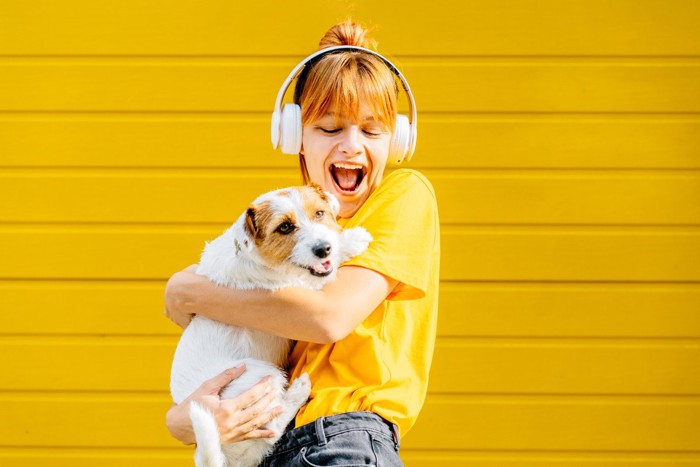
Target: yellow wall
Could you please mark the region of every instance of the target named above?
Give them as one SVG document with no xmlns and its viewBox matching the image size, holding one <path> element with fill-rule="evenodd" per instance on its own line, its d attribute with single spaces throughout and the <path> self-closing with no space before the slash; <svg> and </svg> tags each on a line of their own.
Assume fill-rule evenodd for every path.
<svg viewBox="0 0 700 467">
<path fill-rule="evenodd" d="M 162 286 L 171 273 L 197 260 L 204 241 L 217 235 L 258 192 L 297 182 L 295 161 L 272 151 L 269 144 L 269 115 L 281 80 L 330 25 L 350 15 L 376 26 L 380 49 L 397 62 L 412 84 L 421 113 L 418 150 L 411 165 L 426 172 L 438 192 L 443 228 L 443 268 L 439 334 L 429 397 L 418 424 L 404 441 L 403 458 L 408 466 L 533 467 L 700 467 L 700 2 L 677 0 L 440 0 L 429 2 L 348 1 L 264 2 L 144 0 L 5 0 L 0 3 L 0 305 L 3 319 L 0 347 L 0 466 L 190 466 L 191 452 L 170 439 L 164 426 L 170 360 L 179 330 L 162 316 Z"/>
</svg>

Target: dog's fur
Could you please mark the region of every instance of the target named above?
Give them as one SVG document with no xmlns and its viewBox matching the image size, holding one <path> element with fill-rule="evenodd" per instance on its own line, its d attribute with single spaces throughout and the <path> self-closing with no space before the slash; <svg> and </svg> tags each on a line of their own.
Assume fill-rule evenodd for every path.
<svg viewBox="0 0 700 467">
<path fill-rule="evenodd" d="M 362 228 L 341 230 L 335 220 L 339 205 L 337 199 L 315 185 L 277 190 L 260 196 L 225 233 L 206 245 L 197 272 L 220 285 L 241 289 L 263 288 L 272 290 L 292 286 L 319 289 L 333 278 L 340 263 L 364 251 L 372 237 Z M 276 432 L 276 438 L 248 440 L 221 446 L 216 423 L 212 414 L 199 404 L 191 403 L 190 414 L 197 442 L 195 462 L 198 467 L 257 466 L 279 438 L 288 424 L 308 398 L 311 386 L 307 374 L 296 379 L 285 392 L 286 378 L 282 370 L 287 360 L 291 341 L 258 331 L 225 325 L 197 315 L 184 331 L 175 354 L 171 374 L 171 392 L 174 401 L 179 404 L 204 382 L 226 369 L 246 363 L 246 371 L 223 390 L 220 396 L 225 399 L 235 398 L 267 375 L 271 375 L 273 390 L 277 392 L 275 406 L 283 406 L 283 412 L 265 427 Z"/>
</svg>

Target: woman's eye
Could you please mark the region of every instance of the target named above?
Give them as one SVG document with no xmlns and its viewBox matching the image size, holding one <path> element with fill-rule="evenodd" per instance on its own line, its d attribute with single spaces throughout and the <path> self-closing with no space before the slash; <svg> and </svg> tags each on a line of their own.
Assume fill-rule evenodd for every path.
<svg viewBox="0 0 700 467">
<path fill-rule="evenodd" d="M 318 128 L 322 131 L 327 134 L 335 134 L 339 132 L 341 130 L 337 128 Z"/>
<path fill-rule="evenodd" d="M 371 137 L 377 137 L 382 135 L 383 133 L 384 132 L 380 129 L 376 128 L 367 128 L 362 131 L 367 135 Z"/>
<path fill-rule="evenodd" d="M 325 211 L 321 210 L 317 211 L 316 210 L 315 216 L 316 214 L 316 219 L 322 219 L 324 216 L 325 215 Z"/>
<path fill-rule="evenodd" d="M 280 224 L 276 230 L 276 232 L 277 232 L 283 235 L 286 235 L 290 233 L 295 230 L 295 225 L 289 222 L 285 222 L 281 224 Z"/>
</svg>

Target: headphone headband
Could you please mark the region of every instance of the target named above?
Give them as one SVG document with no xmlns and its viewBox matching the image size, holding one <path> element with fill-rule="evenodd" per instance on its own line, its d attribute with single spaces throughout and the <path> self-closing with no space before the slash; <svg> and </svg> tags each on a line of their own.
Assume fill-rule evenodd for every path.
<svg viewBox="0 0 700 467">
<path fill-rule="evenodd" d="M 293 80 L 296 79 L 306 65 L 317 57 L 330 53 L 343 50 L 353 50 L 365 52 L 373 55 L 381 59 L 387 66 L 399 79 L 408 98 L 410 110 L 410 139 L 408 144 L 406 158 L 410 158 L 415 149 L 416 141 L 417 114 L 415 102 L 409 85 L 407 81 L 396 66 L 390 61 L 379 53 L 369 49 L 357 46 L 342 45 L 324 48 L 309 55 L 300 62 L 290 73 L 283 83 L 277 95 L 273 112 L 271 138 L 272 136 L 272 144 L 275 149 L 280 145 L 280 134 L 279 127 L 282 102 L 287 91 Z"/>
</svg>

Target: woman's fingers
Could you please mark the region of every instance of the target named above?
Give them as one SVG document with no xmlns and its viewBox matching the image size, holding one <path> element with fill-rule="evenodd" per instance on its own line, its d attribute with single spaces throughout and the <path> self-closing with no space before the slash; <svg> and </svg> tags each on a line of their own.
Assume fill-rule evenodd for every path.
<svg viewBox="0 0 700 467">
<path fill-rule="evenodd" d="M 273 409 L 269 410 L 264 409 L 258 413 L 246 423 L 242 425 L 241 430 L 249 434 L 255 431 L 266 431 L 274 435 L 274 432 L 267 430 L 256 430 L 260 427 L 263 426 L 282 413 L 283 408 L 278 406 Z M 245 439 L 249 439 L 248 437 Z"/>
<path fill-rule="evenodd" d="M 268 438 L 276 436 L 274 431 L 259 428 L 269 422 L 283 411 L 283 407 L 276 407 L 270 410 L 266 410 L 273 399 L 266 396 L 262 399 L 260 405 L 257 404 L 249 408 L 235 413 L 232 418 L 236 419 L 235 423 L 227 423 L 219 424 L 219 429 L 222 443 L 239 441 L 256 438 Z M 222 427 L 230 427 L 230 430 L 223 430 Z"/>
<path fill-rule="evenodd" d="M 271 389 L 271 377 L 267 376 L 246 392 L 233 399 L 221 401 L 217 418 L 222 443 L 239 441 L 256 438 L 267 438 L 275 436 L 274 431 L 258 429 L 269 422 L 283 411 L 282 407 L 269 408 L 278 395 L 277 391 Z"/>
<path fill-rule="evenodd" d="M 222 442 L 223 444 L 250 439 L 275 437 L 274 432 L 260 428 L 282 412 L 282 407 L 269 408 L 279 393 L 272 389 L 272 377 L 268 376 L 262 379 L 251 388 L 233 399 L 220 400 L 220 392 L 232 381 L 240 376 L 245 370 L 245 365 L 229 369 L 204 382 L 199 388 L 177 407 L 177 411 L 171 410 L 170 419 L 174 420 L 179 412 L 182 416 L 168 426 L 172 433 L 186 433 L 176 437 L 184 442 L 193 441 L 192 429 L 188 413 L 189 402 L 195 400 L 200 404 L 210 410 L 216 419 Z"/>
<path fill-rule="evenodd" d="M 233 409 L 241 410 L 245 409 L 253 404 L 271 390 L 272 379 L 270 375 L 263 378 L 251 388 L 238 396 L 238 397 L 223 402 L 228 405 Z"/>
<path fill-rule="evenodd" d="M 256 430 L 249 432 L 244 439 L 244 440 L 264 438 L 271 438 L 275 436 L 277 434 L 273 431 L 269 430 Z"/>
<path fill-rule="evenodd" d="M 214 377 L 204 382 L 195 393 L 201 390 L 202 394 L 211 395 L 219 395 L 222 390 L 230 383 L 241 375 L 245 370 L 245 364 L 241 364 L 240 366 L 227 369 Z"/>
<path fill-rule="evenodd" d="M 275 391 L 270 391 L 261 397 L 256 401 L 242 409 L 238 409 L 240 413 L 239 420 L 242 424 L 244 424 L 258 417 L 265 412 L 276 397 Z"/>
</svg>

